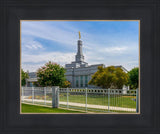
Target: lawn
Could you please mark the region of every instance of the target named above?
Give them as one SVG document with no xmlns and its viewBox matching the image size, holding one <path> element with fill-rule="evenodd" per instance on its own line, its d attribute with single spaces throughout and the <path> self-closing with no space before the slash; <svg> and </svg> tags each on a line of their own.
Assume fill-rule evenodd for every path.
<svg viewBox="0 0 160 134">
<path fill-rule="evenodd" d="M 52 108 L 40 106 L 26 104 L 22 104 L 21 107 L 21 112 L 24 113 L 81 113 L 83 112 L 68 110 L 56 108 Z"/>
<path fill-rule="evenodd" d="M 110 95 L 109 99 L 108 96 L 109 95 L 103 94 L 95 94 L 91 93 L 90 95 L 88 92 L 87 99 L 87 104 L 101 105 L 108 106 L 109 103 L 109 106 L 121 107 L 128 108 L 136 108 L 136 96 L 134 95 L 117 95 L 119 94 L 115 95 Z M 77 92 L 73 93 L 69 93 L 68 100 L 70 102 L 81 103 L 85 104 L 86 102 L 86 98 L 85 93 L 80 93 Z M 67 102 L 67 95 L 64 91 L 64 93 L 60 93 L 59 96 L 59 101 L 63 102 Z M 39 96 L 35 95 L 34 99 L 44 100 L 44 96 L 43 95 Z M 51 94 L 47 94 L 46 99 L 47 100 L 51 101 L 52 99 Z M 44 104 L 44 102 L 34 102 L 37 104 Z M 52 106 L 50 105 L 52 104 L 48 103 L 46 104 Z M 32 99 L 32 96 L 28 96 L 31 97 Z"/>
<path fill-rule="evenodd" d="M 114 95 L 110 95 L 109 99 L 107 95 L 94 95 L 88 94 L 87 99 L 87 104 L 102 105 L 106 105 L 104 106 L 108 105 L 108 101 L 109 101 L 109 105 L 112 106 L 120 107 L 131 108 L 136 108 L 136 96 L 130 96 Z M 85 94 L 69 94 L 68 98 L 69 102 L 83 103 L 84 105 L 86 102 L 86 98 Z M 60 93 L 59 100 L 65 102 L 67 102 L 67 97 L 66 93 Z M 35 96 L 35 99 L 39 99 L 42 100 L 44 99 L 40 96 Z M 51 101 L 52 99 L 51 97 L 47 96 L 46 98 Z M 36 101 L 35 103 L 37 103 Z"/>
<path fill-rule="evenodd" d="M 109 105 L 112 106 L 122 107 L 129 108 L 136 108 L 136 96 L 128 96 L 114 95 L 110 96 L 109 100 L 108 97 L 109 96 L 103 95 L 88 95 L 87 98 L 87 104 L 102 105 L 108 105 L 108 101 L 109 101 Z M 86 102 L 86 98 L 85 95 L 69 95 L 68 98 L 69 102 L 84 103 Z M 59 98 L 60 101 L 64 101 L 66 102 L 67 100 L 67 96 L 62 94 L 61 94 Z"/>
</svg>

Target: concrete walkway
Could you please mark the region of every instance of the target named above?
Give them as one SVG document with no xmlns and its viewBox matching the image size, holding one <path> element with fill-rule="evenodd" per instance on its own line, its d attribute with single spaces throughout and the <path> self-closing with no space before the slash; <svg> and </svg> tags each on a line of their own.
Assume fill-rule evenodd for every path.
<svg viewBox="0 0 160 134">
<path fill-rule="evenodd" d="M 109 110 L 118 111 L 125 111 L 136 112 L 136 109 L 132 108 L 117 107 L 113 106 L 109 106 Z M 108 106 L 101 105 L 87 104 L 87 108 L 88 108 L 103 109 L 108 110 Z M 72 106 L 81 107 L 86 107 L 86 104 L 72 102 L 68 102 L 68 105 Z M 43 103 L 44 101 L 45 100 L 34 99 L 34 103 L 35 102 Z M 29 102 L 32 102 L 32 99 L 23 99 L 24 103 L 25 101 Z M 67 102 L 64 102 L 60 101 L 59 104 L 66 105 L 67 105 Z M 46 101 L 46 103 L 52 103 L 52 101 Z"/>
</svg>

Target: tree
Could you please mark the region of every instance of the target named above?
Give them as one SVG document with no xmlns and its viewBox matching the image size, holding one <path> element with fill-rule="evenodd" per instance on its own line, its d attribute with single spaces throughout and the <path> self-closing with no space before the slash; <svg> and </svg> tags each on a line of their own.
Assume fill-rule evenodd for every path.
<svg viewBox="0 0 160 134">
<path fill-rule="evenodd" d="M 114 66 L 110 66 L 106 68 L 105 68 L 101 66 L 100 67 L 99 65 L 98 70 L 97 72 L 93 74 L 92 78 L 89 82 L 89 84 L 97 86 L 104 88 L 108 88 L 106 89 L 110 88 L 115 89 L 115 88 L 120 89 L 122 89 L 123 85 L 126 85 L 128 82 L 128 74 L 124 72 L 121 68 L 115 68 Z"/>
<path fill-rule="evenodd" d="M 33 82 L 33 86 L 36 87 L 41 87 L 41 85 L 36 81 L 37 82 Z"/>
<path fill-rule="evenodd" d="M 129 78 L 128 85 L 129 85 L 131 89 L 135 89 L 138 88 L 139 76 L 139 69 L 140 68 L 136 67 L 134 68 L 130 71 L 128 72 Z"/>
<path fill-rule="evenodd" d="M 23 72 L 25 71 L 22 69 L 21 70 L 21 85 L 24 86 L 26 85 L 26 79 L 30 77 L 29 76 L 27 72 Z"/>
<path fill-rule="evenodd" d="M 62 87 L 64 88 L 71 87 L 71 83 L 70 82 L 66 80 L 65 82 L 64 80 L 64 83 Z"/>
<path fill-rule="evenodd" d="M 38 81 L 41 86 L 62 86 L 64 83 L 66 79 L 65 78 L 65 69 L 59 65 L 50 61 L 49 62 L 45 64 L 46 65 L 38 69 L 37 73 Z"/>
</svg>

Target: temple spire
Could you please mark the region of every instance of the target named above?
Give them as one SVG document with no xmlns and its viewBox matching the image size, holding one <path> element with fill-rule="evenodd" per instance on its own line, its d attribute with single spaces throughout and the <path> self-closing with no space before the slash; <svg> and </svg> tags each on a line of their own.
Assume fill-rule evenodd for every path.
<svg viewBox="0 0 160 134">
<path fill-rule="evenodd" d="M 79 39 L 81 39 L 81 35 L 79 30 L 79 38 L 77 46 L 78 47 L 76 57 L 75 56 L 76 62 L 83 62 L 84 61 L 84 57 L 82 51 L 82 41 Z"/>
</svg>

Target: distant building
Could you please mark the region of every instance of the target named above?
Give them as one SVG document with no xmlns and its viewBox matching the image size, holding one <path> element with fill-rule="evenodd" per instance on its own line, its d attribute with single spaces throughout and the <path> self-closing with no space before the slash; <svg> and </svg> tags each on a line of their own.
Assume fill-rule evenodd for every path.
<svg viewBox="0 0 160 134">
<path fill-rule="evenodd" d="M 71 62 L 70 64 L 66 64 L 65 67 L 66 71 L 65 76 L 66 74 L 66 78 L 71 84 L 72 88 L 76 88 L 89 87 L 94 88 L 96 87 L 92 85 L 88 85 L 88 83 L 91 79 L 92 75 L 98 70 L 98 66 L 102 66 L 105 67 L 105 65 L 103 64 L 88 65 L 88 63 L 84 61 L 84 56 L 82 52 L 82 42 L 79 38 L 77 45 L 78 48 L 77 53 L 75 57 L 75 61 Z M 26 86 L 34 86 L 33 82 L 37 82 L 37 77 L 35 72 L 31 72 L 30 74 L 29 72 L 29 79 L 26 79 Z M 115 66 L 116 68 L 119 67 L 123 69 L 123 71 L 128 72 L 123 66 Z"/>
<path fill-rule="evenodd" d="M 31 87 L 36 86 L 33 84 L 37 82 L 37 77 L 36 72 L 29 72 L 28 75 L 29 75 L 29 79 L 26 79 L 26 85 L 27 87 Z"/>
</svg>

